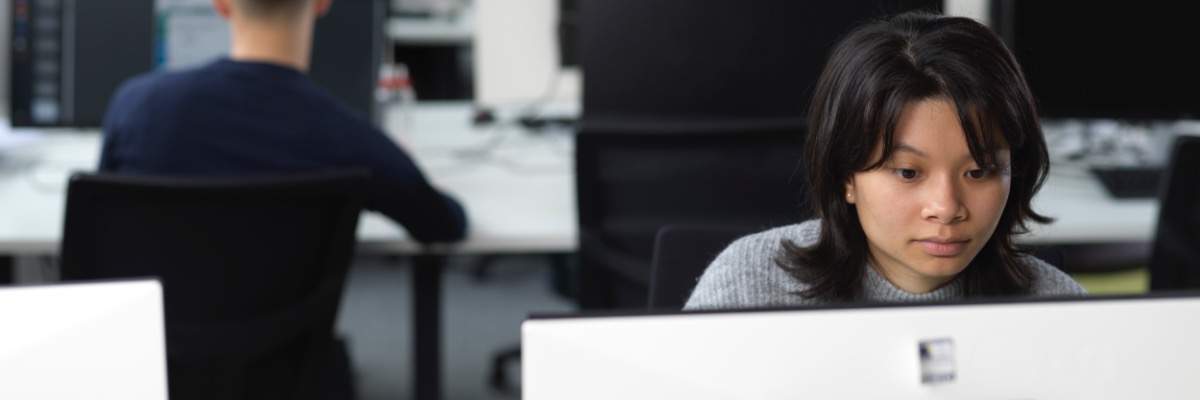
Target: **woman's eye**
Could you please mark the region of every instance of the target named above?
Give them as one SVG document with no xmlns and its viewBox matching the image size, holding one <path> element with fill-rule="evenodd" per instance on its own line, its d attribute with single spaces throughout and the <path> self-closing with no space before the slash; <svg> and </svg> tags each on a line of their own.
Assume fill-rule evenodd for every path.
<svg viewBox="0 0 1200 400">
<path fill-rule="evenodd" d="M 917 171 L 910 169 L 894 169 L 893 171 L 896 175 L 905 180 L 912 180 L 918 177 Z"/>
<path fill-rule="evenodd" d="M 974 179 L 981 179 L 986 177 L 991 174 L 992 169 L 976 169 L 967 172 L 967 176 Z"/>
</svg>

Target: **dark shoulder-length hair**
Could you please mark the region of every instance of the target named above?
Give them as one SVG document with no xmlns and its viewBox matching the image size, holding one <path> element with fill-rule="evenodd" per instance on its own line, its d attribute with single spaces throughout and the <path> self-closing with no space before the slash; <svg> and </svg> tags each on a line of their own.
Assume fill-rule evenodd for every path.
<svg viewBox="0 0 1200 400">
<path fill-rule="evenodd" d="M 854 207 L 845 201 L 845 183 L 854 173 L 878 168 L 892 155 L 895 127 L 906 104 L 935 97 L 955 104 L 972 158 L 980 165 L 990 165 L 1001 145 L 1011 149 L 1011 182 L 1009 197 L 992 237 L 961 274 L 964 295 L 974 297 L 1028 293 L 1032 278 L 1030 268 L 1019 261 L 1012 236 L 1028 231 L 1027 221 L 1047 223 L 1052 220 L 1031 210 L 1031 199 L 1040 188 L 1048 171 L 1048 157 L 1033 98 L 1019 65 L 998 36 L 987 27 L 971 19 L 920 12 L 909 12 L 863 24 L 850 31 L 835 45 L 818 82 L 810 110 L 809 130 L 804 157 L 815 217 L 820 218 L 820 235 L 815 244 L 803 248 L 786 239 L 778 261 L 781 268 L 810 286 L 800 296 L 828 301 L 861 300 L 869 253 L 866 237 Z M 871 159 L 874 146 L 883 143 L 879 159 Z"/>
</svg>

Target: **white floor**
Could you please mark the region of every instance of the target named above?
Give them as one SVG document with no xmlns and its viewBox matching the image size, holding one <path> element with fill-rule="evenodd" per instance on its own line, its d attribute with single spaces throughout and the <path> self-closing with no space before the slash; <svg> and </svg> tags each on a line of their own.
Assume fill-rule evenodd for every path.
<svg viewBox="0 0 1200 400">
<path fill-rule="evenodd" d="M 493 259 L 485 279 L 477 279 L 470 271 L 481 260 L 476 257 L 459 257 L 452 259 L 443 274 L 443 379 L 442 398 L 453 400 L 488 399 L 519 399 L 519 365 L 508 368 L 509 380 L 517 391 L 499 392 L 489 388 L 488 381 L 493 354 L 518 344 L 520 323 L 530 313 L 571 311 L 574 307 L 570 301 L 554 293 L 549 282 L 549 260 L 542 256 L 507 256 Z M 361 400 L 392 399 L 411 399 L 413 395 L 411 303 L 411 271 L 406 259 L 364 258 L 357 259 L 352 268 L 339 319 L 339 331 L 348 341 L 357 379 L 358 394 Z"/>
</svg>

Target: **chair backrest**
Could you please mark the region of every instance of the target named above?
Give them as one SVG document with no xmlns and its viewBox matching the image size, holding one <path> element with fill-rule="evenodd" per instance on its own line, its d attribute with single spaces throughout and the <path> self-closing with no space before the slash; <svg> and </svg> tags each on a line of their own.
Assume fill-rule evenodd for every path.
<svg viewBox="0 0 1200 400">
<path fill-rule="evenodd" d="M 306 398 L 318 393 L 319 383 L 354 245 L 358 218 L 363 206 L 368 173 L 356 170 L 261 178 L 176 178 L 99 174 L 76 174 L 70 178 L 61 251 L 61 271 L 63 280 L 84 280 L 123 277 L 157 276 L 163 284 L 170 395 L 171 399 Z"/>
<path fill-rule="evenodd" d="M 648 307 L 681 309 L 704 271 L 720 252 L 736 239 L 762 229 L 749 227 L 682 225 L 670 225 L 659 230 L 655 241 L 650 282 Z"/>
<path fill-rule="evenodd" d="M 725 127 L 595 126 L 582 125 L 576 139 L 576 177 L 580 235 L 579 301 L 582 308 L 642 308 L 646 305 L 655 234 L 664 226 L 676 224 L 771 227 L 799 222 L 810 214 L 804 203 L 808 198 L 801 160 L 804 129 L 800 126 L 780 126 L 745 124 Z"/>
<path fill-rule="evenodd" d="M 1160 209 L 1149 269 L 1150 273 L 1150 285 L 1152 290 L 1200 288 L 1200 136 L 1181 135 L 1176 139 L 1159 195 Z"/>
</svg>

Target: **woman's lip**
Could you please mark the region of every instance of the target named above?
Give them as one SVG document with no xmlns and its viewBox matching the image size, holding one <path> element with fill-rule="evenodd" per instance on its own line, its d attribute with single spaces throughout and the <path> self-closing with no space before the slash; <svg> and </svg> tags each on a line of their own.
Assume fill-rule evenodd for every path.
<svg viewBox="0 0 1200 400">
<path fill-rule="evenodd" d="M 922 239 L 916 241 L 928 254 L 941 257 L 946 257 L 958 255 L 964 250 L 968 240 L 962 239 L 952 239 L 948 240 L 934 239 Z"/>
</svg>

